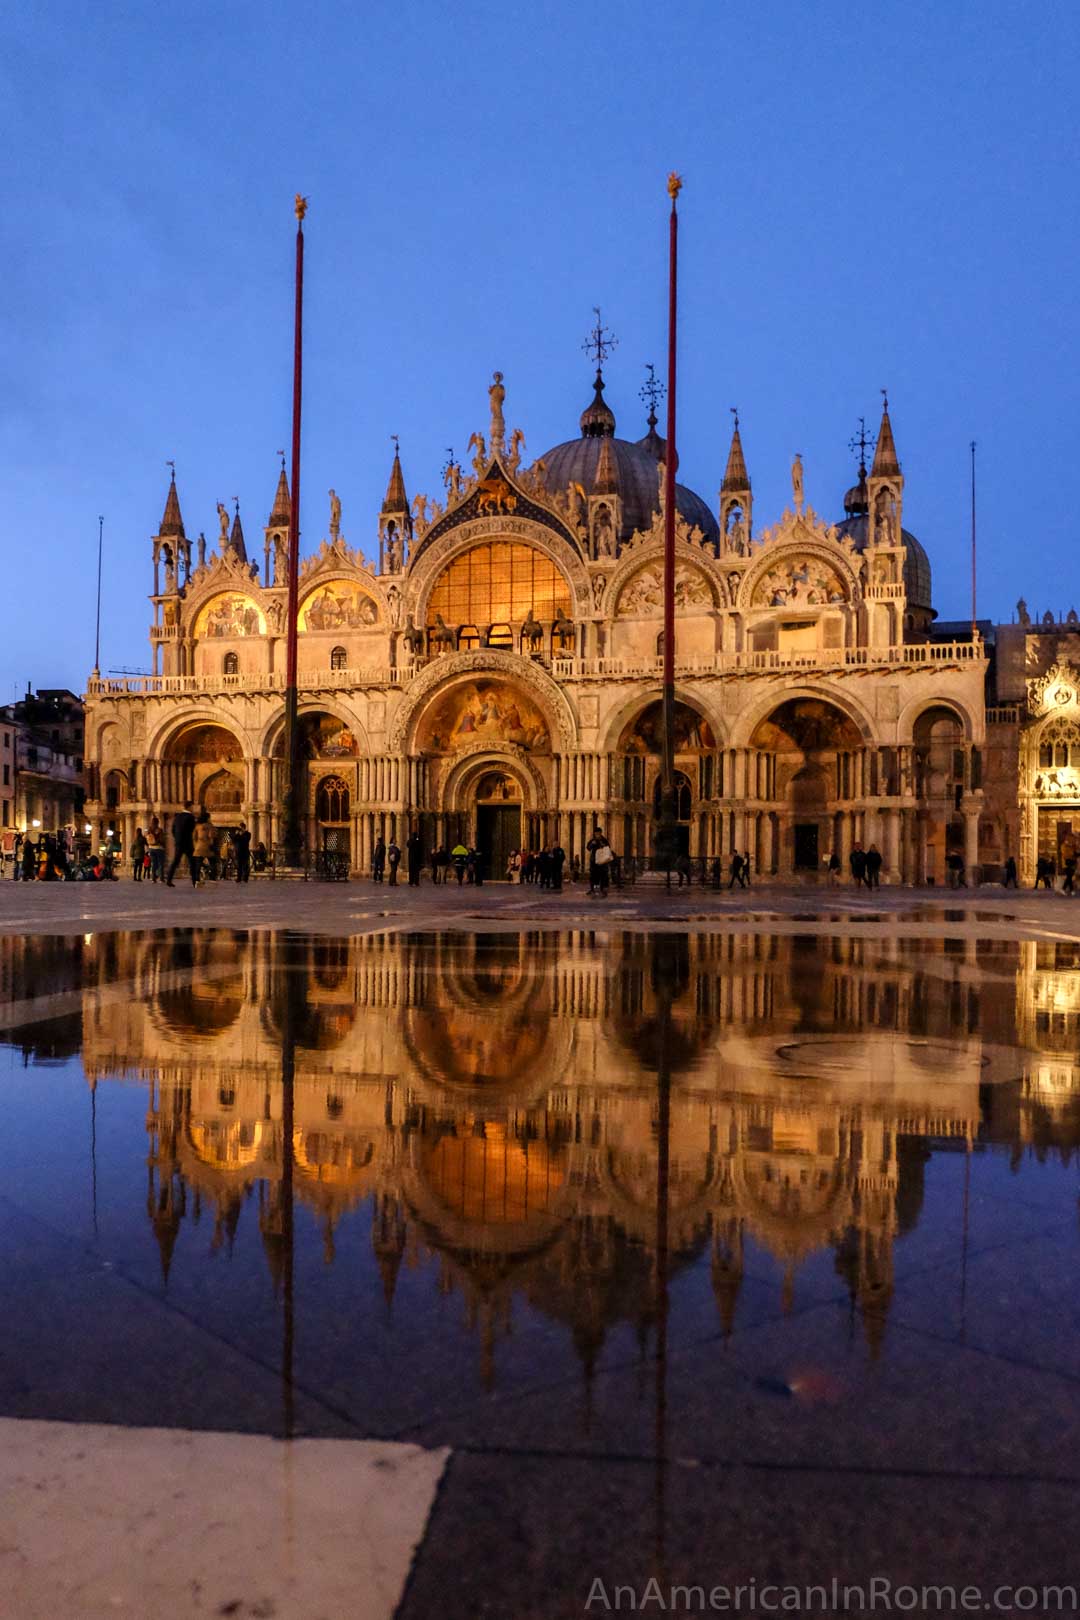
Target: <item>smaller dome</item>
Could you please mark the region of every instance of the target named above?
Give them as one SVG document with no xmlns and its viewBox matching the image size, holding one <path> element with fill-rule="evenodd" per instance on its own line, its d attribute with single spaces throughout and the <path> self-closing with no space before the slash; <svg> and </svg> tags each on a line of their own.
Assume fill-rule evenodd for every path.
<svg viewBox="0 0 1080 1620">
<path fill-rule="evenodd" d="M 866 516 L 869 511 L 869 500 L 865 467 L 861 466 L 859 482 L 847 491 L 844 497 L 844 508 L 847 516 Z"/>
<path fill-rule="evenodd" d="M 901 537 L 905 550 L 903 580 L 909 606 L 933 613 L 930 562 L 924 547 L 914 535 L 903 528 Z M 868 512 L 864 511 L 846 517 L 837 527 L 838 536 L 851 538 L 856 552 L 865 551 L 868 542 L 869 524 Z"/>
<path fill-rule="evenodd" d="M 602 374 L 598 369 L 596 376 L 594 397 L 580 417 L 581 432 L 584 437 L 613 437 L 616 425 L 614 415 L 610 408 L 603 399 L 604 386 Z"/>
</svg>

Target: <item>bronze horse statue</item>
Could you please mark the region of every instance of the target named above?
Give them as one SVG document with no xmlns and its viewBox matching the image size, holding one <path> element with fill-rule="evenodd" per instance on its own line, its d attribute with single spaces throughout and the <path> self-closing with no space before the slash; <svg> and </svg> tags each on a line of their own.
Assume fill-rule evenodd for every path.
<svg viewBox="0 0 1080 1620">
<path fill-rule="evenodd" d="M 431 639 L 434 646 L 437 650 L 448 649 L 452 651 L 456 650 L 457 642 L 456 632 L 447 625 L 440 613 L 436 613 L 436 626 L 431 632 Z"/>
</svg>

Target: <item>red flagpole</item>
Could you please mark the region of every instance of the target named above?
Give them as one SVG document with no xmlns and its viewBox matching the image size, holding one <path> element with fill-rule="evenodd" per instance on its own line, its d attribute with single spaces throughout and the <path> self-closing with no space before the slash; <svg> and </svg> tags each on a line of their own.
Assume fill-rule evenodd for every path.
<svg viewBox="0 0 1080 1620">
<path fill-rule="evenodd" d="M 668 334 L 667 435 L 665 463 L 664 602 L 661 794 L 660 822 L 657 833 L 657 856 L 669 875 L 676 853 L 674 785 L 674 724 L 675 616 L 674 599 L 677 448 L 676 442 L 677 266 L 678 223 L 677 200 L 682 184 L 680 177 L 673 172 L 666 181 L 671 203 L 669 229 L 669 311 Z"/>
<path fill-rule="evenodd" d="M 301 860 L 300 769 L 297 674 L 301 409 L 302 391 L 302 327 L 304 246 L 303 221 L 307 206 L 306 199 L 297 194 L 295 201 L 297 224 L 296 246 L 293 404 L 290 519 L 289 536 L 284 754 L 286 771 L 283 840 L 286 865 L 299 865 Z"/>
</svg>

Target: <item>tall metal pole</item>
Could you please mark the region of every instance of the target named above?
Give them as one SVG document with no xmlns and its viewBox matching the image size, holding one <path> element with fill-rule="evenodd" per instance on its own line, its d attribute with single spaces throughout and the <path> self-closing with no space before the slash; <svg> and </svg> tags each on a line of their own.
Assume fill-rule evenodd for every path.
<svg viewBox="0 0 1080 1620">
<path fill-rule="evenodd" d="M 973 641 L 977 634 L 976 589 L 976 442 L 972 440 L 970 445 L 971 465 L 971 613 L 972 635 Z"/>
<path fill-rule="evenodd" d="M 669 227 L 669 311 L 668 334 L 667 435 L 665 457 L 664 608 L 661 791 L 660 812 L 656 835 L 656 851 L 658 862 L 669 875 L 677 854 L 677 841 L 674 782 L 674 728 L 675 610 L 674 606 L 676 483 L 677 456 L 676 439 L 677 262 L 678 223 L 677 200 L 682 184 L 680 177 L 673 172 L 666 181 L 671 203 Z"/>
<path fill-rule="evenodd" d="M 99 514 L 99 539 L 97 569 L 97 595 L 94 676 L 98 677 L 100 673 L 100 624 L 103 542 L 103 516 Z"/>
<path fill-rule="evenodd" d="M 303 221 L 307 207 L 306 199 L 297 194 L 294 205 L 297 222 L 295 280 L 294 359 L 290 520 L 289 535 L 284 752 L 285 775 L 282 837 L 286 866 L 299 866 L 302 857 L 300 757 L 297 678 L 300 473 L 301 406 L 302 396 L 302 325 L 304 248 Z"/>
</svg>

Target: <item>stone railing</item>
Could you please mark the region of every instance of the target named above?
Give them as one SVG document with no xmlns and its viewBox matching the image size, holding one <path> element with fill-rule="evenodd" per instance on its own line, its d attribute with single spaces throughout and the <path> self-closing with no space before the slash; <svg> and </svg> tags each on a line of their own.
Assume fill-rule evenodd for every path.
<svg viewBox="0 0 1080 1620">
<path fill-rule="evenodd" d="M 1018 703 L 988 706 L 985 712 L 987 725 L 1015 725 L 1021 722 L 1024 712 L 1024 706 Z"/>
<path fill-rule="evenodd" d="M 896 646 L 724 651 L 708 654 L 675 656 L 675 674 L 684 677 L 736 674 L 766 674 L 798 670 L 823 672 L 983 662 L 985 656 L 981 643 L 964 641 L 915 643 Z M 143 676 L 88 680 L 87 695 L 91 697 L 140 697 L 173 695 L 283 692 L 285 684 L 284 671 L 258 673 Z M 663 658 L 557 657 L 552 660 L 535 655 L 522 659 L 523 663 L 541 663 L 558 680 L 655 679 L 662 674 Z M 438 661 L 438 655 L 393 667 L 300 671 L 297 686 L 302 691 L 329 691 L 406 685 L 421 668 Z"/>
<path fill-rule="evenodd" d="M 141 676 L 114 679 L 92 678 L 87 682 L 87 695 L 91 697 L 157 696 L 236 692 L 253 693 L 284 691 L 286 674 L 282 671 L 257 673 Z M 384 667 L 306 671 L 297 673 L 298 690 L 333 690 L 402 685 L 411 672 L 398 668 Z"/>
</svg>

